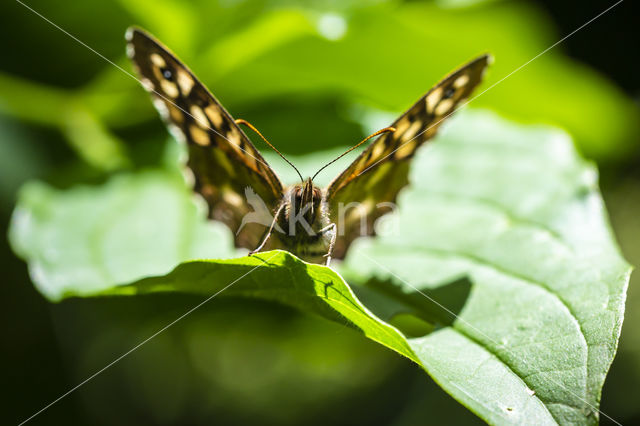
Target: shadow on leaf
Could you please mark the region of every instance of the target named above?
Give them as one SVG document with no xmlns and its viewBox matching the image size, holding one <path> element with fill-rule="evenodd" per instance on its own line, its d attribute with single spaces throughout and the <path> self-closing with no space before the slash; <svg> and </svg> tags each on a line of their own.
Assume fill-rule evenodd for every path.
<svg viewBox="0 0 640 426">
<path fill-rule="evenodd" d="M 439 328 L 452 325 L 464 307 L 469 296 L 472 284 L 470 280 L 465 276 L 432 289 L 415 289 L 399 285 L 391 280 L 372 279 L 362 286 L 353 286 L 354 291 L 359 299 L 380 318 L 392 324 L 409 337 L 417 337 L 425 335 Z"/>
</svg>

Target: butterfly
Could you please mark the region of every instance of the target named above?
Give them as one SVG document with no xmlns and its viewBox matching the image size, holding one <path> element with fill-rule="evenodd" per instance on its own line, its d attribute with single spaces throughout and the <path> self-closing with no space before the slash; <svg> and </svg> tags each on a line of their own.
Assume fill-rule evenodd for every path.
<svg viewBox="0 0 640 426">
<path fill-rule="evenodd" d="M 208 205 L 210 218 L 225 223 L 235 234 L 235 245 L 252 250 L 250 254 L 267 249 L 284 249 L 309 262 L 329 264 L 331 258 L 343 258 L 353 240 L 362 235 L 375 235 L 374 222 L 389 211 L 400 190 L 408 184 L 408 174 L 411 159 L 422 144 L 434 136 L 442 121 L 467 99 L 478 84 L 491 60 L 490 54 L 480 56 L 445 77 L 388 127 L 370 136 L 349 150 L 344 155 L 373 137 L 378 136 L 327 188 L 318 188 L 311 178 L 304 179 L 298 171 L 301 183 L 285 187 L 240 127 L 246 124 L 290 164 L 295 167 L 252 126 L 244 120 L 235 120 L 211 93 L 169 49 L 143 30 L 132 26 L 126 31 L 127 52 L 144 88 L 151 94 L 154 105 L 167 125 L 170 132 L 177 140 L 186 143 L 188 152 L 187 169 L 191 171 L 194 191 L 202 196 Z M 266 214 L 266 219 L 257 220 L 257 209 Z"/>
</svg>

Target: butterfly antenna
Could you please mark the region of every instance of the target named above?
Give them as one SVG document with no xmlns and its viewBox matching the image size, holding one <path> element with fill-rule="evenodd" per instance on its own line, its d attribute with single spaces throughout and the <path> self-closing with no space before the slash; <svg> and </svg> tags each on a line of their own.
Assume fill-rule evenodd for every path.
<svg viewBox="0 0 640 426">
<path fill-rule="evenodd" d="M 317 175 L 323 170 L 330 165 L 337 161 L 341 158 L 347 154 L 360 146 L 366 142 L 370 139 L 383 133 L 391 132 L 395 132 L 397 130 L 393 127 L 386 127 L 368 136 L 363 140 L 340 155 L 336 158 L 325 165 L 313 175 L 312 180 L 314 180 Z"/>
<path fill-rule="evenodd" d="M 302 182 L 304 183 L 304 180 L 301 174 L 297 168 L 274 146 L 250 123 L 243 119 L 235 119 L 235 123 L 239 125 L 242 124 L 248 127 L 261 137 L 261 139 L 292 167 L 293 167 L 299 176 Z"/>
</svg>

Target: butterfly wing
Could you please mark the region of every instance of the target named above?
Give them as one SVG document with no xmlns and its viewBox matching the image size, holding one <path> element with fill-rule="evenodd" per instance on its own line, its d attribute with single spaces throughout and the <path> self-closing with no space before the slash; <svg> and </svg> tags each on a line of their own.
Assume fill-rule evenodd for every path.
<svg viewBox="0 0 640 426">
<path fill-rule="evenodd" d="M 127 32 L 127 54 L 131 59 L 145 89 L 150 92 L 155 106 L 176 139 L 186 142 L 188 153 L 187 165 L 194 177 L 194 190 L 205 199 L 209 207 L 209 216 L 228 225 L 236 235 L 236 245 L 252 249 L 258 245 L 265 230 L 264 225 L 255 222 L 243 224 L 241 219 L 253 210 L 245 196 L 245 188 L 251 188 L 252 193 L 260 197 L 272 212 L 282 200 L 283 186 L 274 172 L 230 115 L 190 70 L 159 42 L 142 30 L 132 27 Z"/>
<path fill-rule="evenodd" d="M 397 131 L 390 133 L 386 133 L 377 139 L 342 173 L 327 187 L 327 199 L 329 203 L 331 220 L 338 225 L 338 238 L 334 251 L 334 257 L 342 258 L 353 239 L 361 235 L 370 235 L 374 233 L 373 225 L 376 219 L 392 210 L 389 204 L 395 202 L 398 192 L 407 184 L 410 161 L 418 148 L 426 141 L 433 137 L 441 123 L 454 111 L 459 104 L 464 103 L 481 80 L 485 70 L 491 60 L 490 55 L 483 55 L 463 66 L 446 77 L 423 96 L 391 125 Z"/>
</svg>

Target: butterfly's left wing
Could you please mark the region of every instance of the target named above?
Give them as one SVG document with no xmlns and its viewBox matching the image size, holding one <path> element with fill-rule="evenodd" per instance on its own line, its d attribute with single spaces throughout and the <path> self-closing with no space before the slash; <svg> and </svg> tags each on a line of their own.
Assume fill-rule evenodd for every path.
<svg viewBox="0 0 640 426">
<path fill-rule="evenodd" d="M 130 28 L 127 32 L 127 52 L 133 63 L 143 85 L 152 95 L 153 102 L 173 135 L 186 143 L 188 151 L 188 166 L 194 177 L 194 190 L 202 196 L 208 204 L 210 217 L 228 225 L 234 233 L 236 245 L 254 250 L 271 221 L 260 223 L 243 221 L 254 209 L 250 203 L 252 199 L 261 200 L 272 213 L 282 201 L 283 186 L 274 172 L 230 115 L 208 90 L 182 62 L 164 46 L 147 33 L 137 28 Z"/>
<path fill-rule="evenodd" d="M 375 220 L 390 211 L 390 207 L 379 203 L 394 203 L 398 193 L 408 182 L 408 175 L 410 160 L 421 145 L 435 134 L 439 126 L 456 108 L 459 104 L 464 103 L 481 80 L 485 70 L 491 60 L 490 55 L 483 55 L 463 66 L 446 77 L 429 91 L 391 125 L 396 131 L 382 135 L 377 139 L 341 174 L 328 187 L 326 196 L 329 203 L 331 220 L 338 225 L 338 237 L 333 254 L 335 258 L 342 258 L 353 239 L 361 235 L 372 235 Z M 345 209 L 350 204 L 355 207 Z"/>
</svg>

